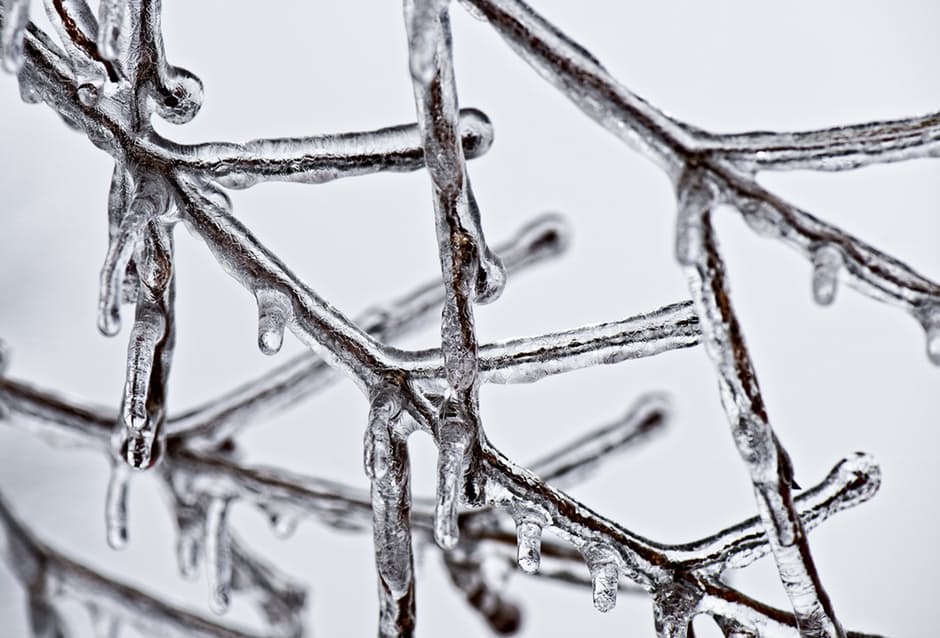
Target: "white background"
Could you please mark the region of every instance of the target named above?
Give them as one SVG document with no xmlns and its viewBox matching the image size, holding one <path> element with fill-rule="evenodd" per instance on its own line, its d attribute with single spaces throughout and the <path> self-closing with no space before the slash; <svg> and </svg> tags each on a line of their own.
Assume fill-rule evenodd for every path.
<svg viewBox="0 0 940 638">
<path fill-rule="evenodd" d="M 871 503 L 837 516 L 811 535 L 814 558 L 846 628 L 902 636 L 924 635 L 934 624 L 940 549 L 937 543 L 939 372 L 926 361 L 922 329 L 906 314 L 843 289 L 830 309 L 811 303 L 809 264 L 781 245 L 756 236 L 732 213 L 717 220 L 732 290 L 775 428 L 792 455 L 801 484 L 814 485 L 842 457 L 860 449 L 875 455 L 883 468 L 883 489 Z M 628 87 L 680 118 L 713 131 L 806 128 L 927 113 L 940 105 L 936 34 L 940 5 L 925 1 L 768 3 L 686 0 L 651 3 L 539 0 L 535 7 L 587 47 Z M 673 254 L 674 199 L 668 182 L 654 167 L 588 120 L 514 55 L 493 31 L 454 6 L 457 83 L 462 105 L 484 109 L 495 124 L 496 143 L 470 170 L 488 237 L 498 242 L 540 211 L 555 210 L 570 216 L 575 238 L 566 258 L 516 278 L 499 301 L 477 311 L 480 338 L 485 342 L 621 318 L 689 296 Z M 167 2 L 163 28 L 169 61 L 195 71 L 206 84 L 206 103 L 197 119 L 180 129 L 159 123 L 160 132 L 179 141 L 233 140 L 369 129 L 415 119 L 400 7 L 396 2 Z M 0 79 L 0 335 L 12 348 L 11 376 L 116 407 L 121 392 L 127 332 L 108 340 L 95 331 L 98 271 L 106 249 L 106 200 L 111 160 L 63 125 L 48 108 L 20 103 L 14 77 Z M 666 542 L 688 542 L 755 514 L 752 493 L 720 408 L 714 373 L 703 350 L 696 349 L 575 373 L 526 386 L 484 388 L 481 405 L 492 442 L 521 464 L 622 411 L 641 393 L 664 388 L 675 398 L 676 416 L 666 435 L 611 464 L 571 493 L 591 507 L 647 537 Z M 348 315 L 404 292 L 438 272 L 428 179 L 420 173 L 359 178 L 320 186 L 266 185 L 232 195 L 237 216 L 322 296 Z M 172 523 L 155 482 L 145 475 L 132 483 L 130 547 L 118 554 L 106 548 L 102 512 L 108 464 L 94 454 L 54 449 L 14 428 L 0 426 L 0 489 L 43 539 L 83 560 L 194 609 L 205 610 L 206 582 L 186 583 L 175 575 Z M 778 173 L 760 179 L 777 193 L 906 262 L 929 278 L 940 279 L 938 163 L 919 161 L 838 174 Z M 170 394 L 173 412 L 205 401 L 300 351 L 293 339 L 273 361 L 256 352 L 254 301 L 219 268 L 200 241 L 178 232 L 178 343 Z M 344 536 L 307 522 L 288 542 L 275 539 L 259 513 L 237 507 L 233 524 L 254 548 L 312 587 L 310 626 L 316 636 L 367 636 L 375 633 L 376 602 L 371 540 L 367 535 Z M 290 412 L 261 423 L 241 437 L 249 459 L 366 486 L 360 462 L 366 402 L 348 381 Z M 596 613 L 587 592 L 518 575 L 509 589 L 527 610 L 524 636 L 652 635 L 650 604 L 644 597 L 622 597 L 614 612 Z M 429 551 L 418 573 L 418 636 L 472 636 L 486 633 Z M 779 607 L 786 602 L 768 559 L 734 576 L 740 590 Z M 26 635 L 24 597 L 9 573 L 0 567 L 0 612 L 6 636 Z M 419 494 L 433 491 L 434 453 L 426 437 L 414 437 L 414 487 Z M 437 337 L 433 326 L 405 345 L 431 346 Z M 237 599 L 231 617 L 253 621 L 245 602 Z M 77 636 L 87 635 L 87 620 L 73 608 Z M 701 635 L 718 634 L 700 618 Z"/>
</svg>

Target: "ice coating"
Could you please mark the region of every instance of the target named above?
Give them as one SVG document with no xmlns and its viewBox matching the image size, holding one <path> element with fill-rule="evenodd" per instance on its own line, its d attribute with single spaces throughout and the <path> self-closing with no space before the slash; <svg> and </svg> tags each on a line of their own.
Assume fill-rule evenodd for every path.
<svg viewBox="0 0 940 638">
<path fill-rule="evenodd" d="M 251 467 L 227 458 L 227 451 L 193 452 L 182 450 L 171 440 L 161 471 L 171 489 L 179 532 L 177 548 L 190 578 L 205 547 L 207 510 L 214 493 L 228 493 L 230 502 L 241 500 L 254 504 L 268 514 L 275 510 L 280 516 L 309 517 L 330 527 L 368 532 L 373 518 L 372 498 L 357 488 L 268 468 Z M 454 580 L 467 594 L 468 600 L 494 628 L 518 626 L 518 609 L 506 601 L 484 577 L 483 563 L 501 555 L 510 563 L 518 559 L 518 539 L 514 529 L 503 530 L 502 519 L 493 517 L 493 510 L 487 508 L 460 518 L 460 543 L 444 555 Z M 627 542 L 623 550 L 640 560 L 635 550 L 659 556 L 655 561 L 675 565 L 676 574 L 701 574 L 711 578 L 727 569 L 743 568 L 771 551 L 759 519 L 754 518 L 728 528 L 711 537 L 678 546 L 650 544 L 622 529 L 609 537 L 609 543 Z M 67 440 L 108 453 L 111 416 L 96 409 L 65 403 L 40 390 L 0 378 L 0 398 L 16 413 L 41 424 L 44 437 Z M 880 471 L 869 456 L 855 455 L 840 462 L 821 483 L 802 492 L 795 502 L 808 531 L 838 512 L 866 501 L 877 491 Z M 593 518 L 596 529 L 616 529 L 615 525 L 595 515 L 532 477 L 517 476 L 525 481 L 509 488 L 523 498 L 506 500 L 506 491 L 492 492 L 493 505 L 510 510 L 517 519 L 548 523 L 547 512 L 531 510 L 531 501 L 558 502 L 563 512 L 579 511 L 577 522 L 568 515 L 554 515 L 552 526 L 561 533 L 576 533 L 577 526 Z M 579 462 L 588 471 L 597 460 L 577 452 L 595 448 L 608 455 L 619 447 L 644 440 L 633 437 L 611 438 L 614 422 L 563 446 L 532 467 L 565 467 L 565 472 L 555 475 L 569 481 L 585 474 L 579 471 Z M 537 572 L 540 576 L 593 586 L 580 575 L 585 563 L 580 552 L 556 541 L 542 540 L 553 563 Z M 266 578 L 238 546 L 233 545 L 233 589 L 238 587 L 240 575 L 252 574 L 247 587 L 281 598 L 294 588 Z M 411 531 L 430 542 L 434 540 L 435 502 L 416 501 L 411 512 Z M 659 396 L 643 397 L 628 413 L 639 430 L 645 422 L 662 423 L 665 406 Z M 467 554 L 467 548 L 487 540 L 488 552 Z M 384 419 L 394 414 L 394 402 L 378 411 Z M 761 614 L 748 609 L 748 618 L 762 618 Z M 649 571 L 649 583 L 661 577 Z M 501 463 L 499 457 L 490 456 L 488 463 Z"/>
<path fill-rule="evenodd" d="M 99 4 L 97 44 L 101 57 L 106 60 L 116 60 L 119 55 L 119 44 L 124 17 L 126 0 L 101 0 Z"/>
<path fill-rule="evenodd" d="M 516 533 L 518 546 L 517 555 L 517 562 L 523 571 L 530 574 L 538 571 L 541 559 L 541 546 L 542 526 L 535 520 L 522 520 L 516 524 Z"/>
<path fill-rule="evenodd" d="M 167 212 L 169 205 L 168 194 L 163 186 L 146 177 L 140 181 L 124 214 L 116 222 L 117 228 L 112 232 L 100 279 L 98 328 L 105 336 L 115 336 L 120 329 L 120 305 L 123 299 L 123 286 L 126 272 L 132 256 L 142 238 L 145 225 Z M 120 214 L 121 201 L 115 201 L 115 216 Z M 123 188 L 122 184 L 118 183 L 112 187 L 112 191 Z M 128 179 L 120 174 L 116 168 L 116 179 Z M 114 198 L 122 198 L 124 194 L 114 194 Z"/>
<path fill-rule="evenodd" d="M 593 542 L 582 550 L 586 562 L 591 574 L 593 604 L 598 611 L 605 612 L 610 611 L 616 604 L 620 578 L 619 558 L 616 552 L 609 547 Z"/>
<path fill-rule="evenodd" d="M 75 439 L 111 455 L 111 426 L 119 456 L 137 469 L 156 467 L 173 496 L 181 571 L 191 577 L 204 556 L 214 608 L 224 608 L 232 591 L 244 591 L 259 603 L 273 633 L 299 636 L 304 597 L 298 588 L 240 545 L 226 525 L 229 503 L 242 500 L 264 511 L 282 531 L 309 517 L 336 529 L 372 531 L 379 584 L 381 636 L 411 635 L 415 629 L 414 541 L 436 541 L 455 586 L 495 630 L 518 629 L 520 612 L 485 573 L 486 562 L 517 563 L 522 570 L 591 586 L 597 608 L 609 610 L 629 581 L 651 595 L 658 634 L 684 636 L 695 613 L 709 614 L 726 635 L 844 636 L 813 562 L 805 534 L 829 516 L 870 499 L 879 486 L 880 472 L 869 456 L 843 459 L 821 483 L 795 496 L 790 458 L 772 429 L 734 311 L 710 214 L 721 207 L 738 211 L 755 231 L 793 247 L 813 264 L 813 295 L 821 305 L 833 302 L 839 278 L 863 293 L 902 308 L 924 325 L 929 359 L 940 365 L 940 288 L 901 262 L 772 194 L 754 179 L 762 170 L 841 170 L 940 154 L 940 120 L 934 115 L 809 131 L 715 135 L 674 119 L 619 84 L 596 58 L 519 0 L 461 0 L 587 115 L 651 159 L 675 182 L 679 204 L 675 253 L 690 279 L 691 300 L 618 321 L 487 344 L 476 337 L 472 305 L 497 299 L 508 271 L 557 253 L 565 243 L 566 227 L 557 217 L 542 218 L 500 251 L 489 248 L 465 161 L 488 150 L 493 127 L 480 111 L 458 109 L 447 0 L 407 0 L 404 25 L 418 122 L 369 131 L 232 143 L 178 144 L 152 132 L 152 114 L 181 125 L 197 115 L 203 86 L 195 74 L 166 62 L 158 0 L 101 1 L 97 18 L 83 0 L 46 1 L 60 49 L 40 29 L 25 27 L 28 2 L 2 1 L 0 44 L 5 68 L 16 70 L 25 102 L 44 102 L 115 160 L 108 206 L 109 248 L 102 274 L 100 302 L 102 332 L 115 334 L 120 302 L 135 303 L 121 407 L 115 412 L 76 404 L 16 381 L 0 377 L 0 403 L 54 438 Z M 602 516 L 558 490 L 633 441 L 666 410 L 648 398 L 622 421 L 583 436 L 527 469 L 511 462 L 487 441 L 478 405 L 480 384 L 529 382 L 579 369 L 703 344 L 715 367 L 734 440 L 751 477 L 759 516 L 683 545 L 657 544 Z M 430 176 L 442 278 L 353 320 L 334 309 L 235 219 L 224 190 L 278 180 L 311 184 L 375 172 L 425 170 Z M 167 418 L 167 384 L 174 345 L 172 226 L 181 219 L 258 304 L 258 347 L 271 354 L 280 348 L 287 326 L 312 352 L 187 414 Z M 363 455 L 370 491 L 237 461 L 234 438 L 241 426 L 326 386 L 336 370 L 353 379 L 371 403 Z M 101 595 L 112 613 L 102 627 L 135 626 L 133 609 L 163 609 L 154 617 L 180 635 L 241 635 L 122 589 L 102 577 L 69 571 L 67 559 L 38 546 L 0 506 L 5 531 L 24 551 L 12 558 L 26 584 L 39 559 L 51 564 L 66 592 L 82 601 Z M 774 556 L 793 611 L 772 610 L 718 578 L 770 553 Z M 431 502 L 411 499 L 407 436 L 420 428 L 438 445 L 437 497 Z M 410 324 L 441 308 L 441 348 L 418 352 L 399 350 L 386 343 Z M 127 467 L 114 465 L 105 503 L 109 538 L 118 545 L 126 539 Z M 61 633 L 61 622 L 45 593 L 29 597 L 38 634 Z"/>
<path fill-rule="evenodd" d="M 0 29 L 0 56 L 5 70 L 10 73 L 19 73 L 24 63 L 24 40 L 26 27 L 29 21 L 29 14 L 30 0 L 2 0 L 0 6 L 3 10 L 4 19 L 2 29 Z"/>
</svg>

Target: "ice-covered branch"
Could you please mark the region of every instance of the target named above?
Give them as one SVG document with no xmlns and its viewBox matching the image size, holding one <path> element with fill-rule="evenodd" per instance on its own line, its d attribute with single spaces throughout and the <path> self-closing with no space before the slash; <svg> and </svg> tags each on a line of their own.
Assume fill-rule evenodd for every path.
<svg viewBox="0 0 940 638">
<path fill-rule="evenodd" d="M 701 132 L 696 141 L 695 150 L 733 163 L 745 170 L 801 170 L 838 171 L 853 169 L 875 164 L 936 157 L 940 154 L 940 114 L 932 113 L 924 116 L 835 127 L 811 131 L 781 132 L 754 132 L 720 135 Z"/>
<path fill-rule="evenodd" d="M 762 522 L 770 540 L 782 582 L 793 606 L 802 634 L 807 637 L 835 638 L 844 636 L 811 557 L 805 533 L 793 502 L 792 491 L 794 484 L 790 460 L 771 427 L 757 380 L 738 321 L 731 304 L 722 261 L 711 223 L 711 215 L 715 205 L 714 188 L 698 173 L 688 173 L 680 184 L 676 247 L 677 258 L 687 274 L 694 302 L 702 324 L 705 347 L 716 368 L 722 400 L 738 450 L 750 473 Z"/>
<path fill-rule="evenodd" d="M 318 391 L 337 379 L 337 375 L 325 361 L 313 353 L 308 352 L 297 356 L 261 377 L 245 383 L 229 393 L 168 420 L 167 429 L 170 436 L 184 437 L 188 445 L 215 444 L 234 434 L 241 427 L 249 423 L 259 415 L 284 408 Z M 435 279 L 388 303 L 372 307 L 354 320 L 356 324 L 380 341 L 387 342 L 419 326 L 441 307 L 445 291 L 439 279 Z M 515 236 L 496 249 L 509 274 L 559 255 L 567 243 L 569 231 L 564 221 L 558 216 L 549 214 L 537 218 L 519 230 Z"/>
<path fill-rule="evenodd" d="M 336 135 L 182 145 L 155 134 L 150 119 L 155 114 L 177 125 L 193 119 L 202 104 L 202 84 L 194 74 L 166 62 L 159 0 L 100 1 L 97 17 L 84 0 L 44 1 L 61 47 L 28 21 L 28 1 L 3 0 L 0 5 L 0 50 L 7 68 L 18 72 L 23 100 L 45 102 L 115 160 L 108 206 L 109 246 L 101 274 L 99 325 L 106 335 L 118 332 L 120 303 L 135 302 L 123 396 L 116 416 L 71 404 L 0 378 L 0 402 L 142 469 L 158 464 L 174 500 L 181 570 L 188 575 L 205 556 L 214 610 L 224 610 L 234 590 L 256 595 L 273 629 L 296 634 L 304 595 L 247 553 L 228 532 L 229 509 L 241 500 L 263 510 L 283 532 L 307 513 L 335 526 L 373 529 L 380 596 L 380 635 L 408 636 L 415 623 L 414 538 L 436 541 L 457 586 L 498 631 L 518 626 L 518 612 L 479 569 L 487 545 L 514 549 L 514 562 L 525 572 L 543 573 L 542 555 L 560 561 L 569 580 L 573 563 L 586 565 L 596 608 L 609 611 L 627 580 L 650 593 L 659 636 L 686 637 L 695 614 L 710 613 L 727 635 L 760 636 L 768 628 L 798 629 L 804 637 L 844 636 L 814 567 L 805 534 L 827 516 L 870 498 L 878 486 L 878 469 L 867 456 L 845 459 L 820 485 L 795 498 L 791 462 L 772 429 L 729 295 L 710 215 L 718 206 L 731 205 L 757 230 L 786 241 L 812 261 L 814 298 L 824 305 L 834 300 L 840 275 L 864 293 L 902 307 L 925 325 L 930 359 L 940 365 L 940 288 L 900 262 L 781 200 L 755 183 L 754 173 L 767 169 L 839 170 L 940 154 L 940 124 L 936 115 L 796 133 L 711 134 L 674 119 L 618 83 L 597 59 L 519 0 L 463 0 L 477 15 L 490 23 L 522 57 L 594 120 L 654 161 L 673 180 L 678 192 L 677 258 L 689 276 L 693 300 L 625 320 L 493 344 L 478 343 L 472 305 L 494 300 L 504 287 L 505 271 L 556 251 L 562 235 L 556 220 L 532 227 L 501 255 L 488 246 L 465 162 L 490 148 L 493 127 L 480 111 L 459 111 L 447 0 L 404 0 L 404 15 L 418 124 Z M 649 541 L 581 505 L 549 482 L 565 482 L 638 436 L 622 423 L 593 433 L 528 470 L 514 465 L 488 442 L 479 416 L 480 383 L 513 383 L 701 344 L 713 361 L 734 439 L 753 483 L 760 516 L 686 546 Z M 233 216 L 223 188 L 244 188 L 269 180 L 314 183 L 380 171 L 410 171 L 424 168 L 431 180 L 442 279 L 353 322 L 315 293 Z M 180 219 L 205 242 L 224 270 L 244 286 L 257 305 L 259 348 L 268 355 L 278 352 L 288 327 L 313 353 L 281 365 L 252 388 L 242 388 L 175 420 L 166 419 L 166 391 L 174 336 L 172 227 Z M 371 492 L 238 462 L 232 437 L 239 424 L 323 387 L 333 367 L 356 381 L 370 403 L 363 461 Z M 750 600 L 719 581 L 724 570 L 746 565 L 772 552 L 795 614 L 791 616 Z M 438 449 L 437 495 L 432 503 L 411 500 L 407 436 L 418 428 L 431 434 Z M 388 345 L 390 337 L 442 305 L 441 348 L 411 353 Z M 106 509 L 109 538 L 115 546 L 126 539 L 128 468 L 114 462 Z M 647 405 L 625 422 L 650 428 L 664 408 Z M 51 609 L 45 597 L 34 598 L 36 617 Z M 549 527 L 571 546 L 541 538 Z M 53 618 L 36 633 L 58 631 Z"/>
<path fill-rule="evenodd" d="M 908 266 L 786 202 L 760 187 L 749 172 L 762 169 L 807 168 L 818 170 L 842 170 L 872 164 L 935 156 L 940 152 L 940 123 L 936 115 L 795 133 L 748 133 L 736 135 L 712 135 L 670 118 L 617 83 L 593 56 L 569 39 L 520 0 L 467 0 L 542 76 L 558 88 L 587 115 L 655 160 L 677 182 L 686 168 L 707 173 L 720 192 L 721 201 L 735 206 L 755 229 L 796 246 L 812 259 L 813 251 L 832 244 L 847 261 L 843 268 L 855 287 L 871 297 L 905 307 L 928 330 L 928 353 L 932 362 L 940 364 L 940 286 L 915 273 Z M 822 281 L 827 286 L 832 280 L 832 275 Z"/>
<path fill-rule="evenodd" d="M 260 638 L 261 634 L 219 624 L 167 603 L 136 588 L 119 582 L 67 557 L 39 541 L 15 516 L 7 503 L 0 497 L 0 535 L 4 540 L 4 558 L 27 593 L 33 636 L 40 637 L 67 635 L 67 627 L 55 608 L 55 599 L 66 599 L 78 602 L 87 610 L 93 623 L 99 627 L 108 627 L 111 632 L 100 635 L 115 636 L 122 626 L 131 627 L 143 636 L 169 638 Z"/>
<path fill-rule="evenodd" d="M 214 499 L 248 503 L 263 511 L 279 534 L 288 533 L 306 516 L 339 529 L 369 530 L 372 513 L 371 500 L 365 490 L 272 468 L 247 466 L 225 452 L 187 450 L 180 442 L 169 444 L 161 470 L 173 494 L 180 535 L 178 543 L 180 566 L 184 574 L 194 574 L 208 539 L 208 508 Z M 541 540 L 539 575 L 565 581 L 592 584 L 577 575 L 585 535 L 595 543 L 591 555 L 598 556 L 597 530 L 613 530 L 607 538 L 613 544 L 623 535 L 646 545 L 657 564 L 674 566 L 676 572 L 716 577 L 725 570 L 743 567 L 771 551 L 756 519 L 751 519 L 695 543 L 671 546 L 644 540 L 589 511 L 529 474 L 528 485 L 510 485 L 509 490 L 521 498 L 513 505 L 498 496 L 495 510 L 468 511 L 459 517 L 461 543 L 445 557 L 459 588 L 474 586 L 479 594 L 495 595 L 495 590 L 483 590 L 473 573 L 469 549 L 480 542 L 485 556 L 490 552 L 516 563 L 518 522 L 515 531 L 510 518 L 496 514 L 504 509 L 529 522 L 535 510 L 517 506 L 546 498 L 570 519 L 560 522 L 563 537 L 578 533 L 573 546 L 550 539 Z M 96 408 L 82 406 L 18 382 L 0 378 L 0 401 L 13 415 L 14 423 L 35 430 L 53 441 L 76 443 L 107 452 L 112 416 Z M 663 420 L 665 405 L 659 397 L 644 398 L 622 418 L 566 445 L 532 466 L 547 480 L 569 481 L 581 477 L 609 455 L 636 442 Z M 795 502 L 807 529 L 813 528 L 834 513 L 868 500 L 878 487 L 878 469 L 868 457 L 858 455 L 839 463 L 821 484 L 805 491 Z M 418 500 L 411 508 L 411 528 L 427 542 L 434 542 L 434 503 Z M 232 587 L 238 591 L 239 573 L 254 564 L 236 559 L 242 550 L 234 543 Z M 502 469 L 488 493 L 503 494 L 507 476 L 520 476 Z M 622 590 L 634 575 L 617 571 L 616 588 Z M 296 590 L 283 586 L 274 590 L 290 592 Z M 490 605 L 480 612 L 495 611 Z M 608 571 L 617 565 L 608 563 Z"/>
<path fill-rule="evenodd" d="M 163 159 L 172 161 L 175 166 L 196 172 L 228 188 L 247 188 L 261 182 L 281 181 L 317 184 L 340 178 L 369 174 L 382 171 L 414 171 L 423 168 L 425 161 L 416 125 L 401 125 L 373 131 L 311 137 L 255 140 L 239 144 L 216 143 L 185 146 L 164 142 Z M 478 158 L 489 149 L 493 138 L 492 125 L 483 113 L 474 109 L 465 109 L 459 112 L 457 135 L 466 157 Z"/>
</svg>

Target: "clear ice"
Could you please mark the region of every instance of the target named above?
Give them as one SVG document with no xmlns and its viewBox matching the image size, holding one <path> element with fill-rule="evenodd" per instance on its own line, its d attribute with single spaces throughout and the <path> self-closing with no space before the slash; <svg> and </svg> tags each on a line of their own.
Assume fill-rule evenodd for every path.
<svg viewBox="0 0 940 638">
<path fill-rule="evenodd" d="M 512 633 L 521 625 L 521 609 L 503 595 L 504 578 L 494 578 L 492 565 L 589 587 L 597 610 L 609 611 L 622 590 L 648 593 L 658 636 L 688 636 L 695 615 L 710 615 L 725 636 L 801 635 L 805 638 L 846 637 L 816 568 L 806 535 L 830 516 L 871 499 L 880 484 L 879 466 L 865 454 L 845 457 L 819 484 L 797 492 L 790 457 L 771 424 L 735 311 L 711 214 L 732 208 L 760 235 L 789 245 L 812 264 L 812 296 L 821 306 L 834 303 L 840 279 L 858 291 L 903 309 L 925 328 L 929 360 L 940 366 L 940 288 L 901 262 L 770 192 L 756 181 L 757 172 L 792 169 L 830 171 L 940 155 L 940 119 L 937 114 L 809 131 L 713 134 L 677 120 L 621 85 L 594 56 L 520 0 L 460 0 L 459 4 L 504 38 L 511 49 L 590 118 L 656 164 L 672 181 L 678 198 L 674 255 L 689 279 L 690 299 L 624 319 L 492 343 L 478 342 L 473 307 L 497 300 L 514 272 L 563 253 L 570 231 L 560 215 L 543 215 L 495 249 L 485 237 L 483 207 L 473 192 L 467 162 L 489 151 L 494 127 L 482 111 L 460 107 L 453 58 L 449 0 L 404 0 L 405 81 L 411 81 L 416 121 L 369 131 L 235 142 L 177 143 L 153 133 L 152 116 L 183 125 L 200 112 L 204 85 L 194 73 L 166 61 L 159 0 L 100 0 L 96 14 L 84 0 L 44 0 L 57 41 L 29 23 L 29 0 L 0 0 L 0 54 L 4 69 L 16 75 L 23 102 L 44 103 L 115 162 L 108 197 L 108 247 L 100 274 L 98 325 L 103 335 L 119 334 L 121 304 L 134 304 L 122 391 L 115 389 L 116 411 L 84 405 L 7 377 L 7 353 L 0 347 L 0 419 L 17 426 L 27 421 L 52 441 L 66 440 L 99 451 L 111 465 L 104 508 L 108 541 L 116 549 L 127 544 L 130 469 L 154 471 L 169 495 L 177 530 L 177 558 L 182 577 L 193 578 L 206 568 L 210 609 L 221 615 L 240 591 L 257 604 L 270 635 L 294 637 L 304 634 L 305 590 L 247 549 L 229 525 L 229 507 L 245 502 L 267 516 L 278 536 L 288 536 L 300 521 L 314 520 L 337 530 L 372 532 L 379 594 L 379 636 L 412 636 L 416 630 L 415 547 L 439 550 L 454 586 L 495 632 Z M 585 367 L 617 363 L 701 345 L 713 364 L 732 435 L 753 486 L 757 516 L 690 543 L 671 545 L 647 539 L 589 509 L 561 491 L 666 423 L 670 407 L 661 395 L 644 396 L 622 418 L 589 432 L 526 468 L 515 464 L 488 441 L 479 409 L 481 384 L 526 383 Z M 234 216 L 226 191 L 273 181 L 313 184 L 381 172 L 426 171 L 441 266 L 440 276 L 351 320 L 299 279 Z M 310 351 L 186 413 L 168 414 L 167 388 L 175 343 L 173 232 L 179 221 L 203 241 L 224 270 L 242 285 L 257 307 L 257 347 L 269 356 L 281 350 L 287 327 Z M 114 638 L 128 625 L 146 636 L 250 636 L 220 621 L 192 614 L 101 574 L 40 542 L 0 497 L 0 523 L 7 561 L 27 592 L 34 636 L 64 636 L 65 622 L 55 609 L 59 598 L 72 598 L 87 608 L 100 636 Z M 362 460 L 369 489 L 241 462 L 236 441 L 240 430 L 326 387 L 345 374 L 369 399 Z M 791 605 L 778 611 L 750 598 L 722 576 L 771 554 Z M 438 449 L 436 497 L 412 499 L 408 436 L 419 429 L 432 436 Z M 389 341 L 435 315 L 440 317 L 440 347 L 421 351 L 395 349 Z"/>
</svg>

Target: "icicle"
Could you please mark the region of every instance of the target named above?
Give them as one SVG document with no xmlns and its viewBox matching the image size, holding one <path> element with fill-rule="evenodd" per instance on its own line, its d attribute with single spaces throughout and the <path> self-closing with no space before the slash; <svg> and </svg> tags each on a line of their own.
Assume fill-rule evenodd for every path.
<svg viewBox="0 0 940 638">
<path fill-rule="evenodd" d="M 256 292 L 256 298 L 259 312 L 258 333 L 258 344 L 261 352 L 267 355 L 273 355 L 280 351 L 282 345 L 286 326 L 292 315 L 292 311 L 289 301 L 286 296 L 276 290 L 266 289 L 261 289 Z"/>
<path fill-rule="evenodd" d="M 230 542 L 227 529 L 228 499 L 220 498 L 213 498 L 210 502 L 206 512 L 206 549 L 210 595 L 209 605 L 213 612 L 217 614 L 222 614 L 229 608 L 232 573 L 232 558 Z"/>
<path fill-rule="evenodd" d="M 520 567 L 524 572 L 532 574 L 538 571 L 540 563 L 542 525 L 532 520 L 522 520 L 516 523 L 517 547 L 517 561 Z"/>
<path fill-rule="evenodd" d="M 153 450 L 155 439 L 155 424 L 151 422 L 148 405 L 152 372 L 156 350 L 159 343 L 165 336 L 166 324 L 164 317 L 158 312 L 152 309 L 138 308 L 138 314 L 130 337 L 122 411 L 122 419 L 125 429 L 126 442 L 125 457 L 128 464 L 139 469 L 150 467 L 156 459 Z"/>
<path fill-rule="evenodd" d="M 926 333 L 926 349 L 927 355 L 932 364 L 940 366 L 940 305 L 932 305 L 923 311 L 921 317 L 921 321 Z"/>
<path fill-rule="evenodd" d="M 119 223 L 119 227 L 110 233 L 108 250 L 100 275 L 98 313 L 98 327 L 100 332 L 107 336 L 115 336 L 120 329 L 120 304 L 122 300 L 122 290 L 127 267 L 135 248 L 139 241 L 146 224 L 157 217 L 166 213 L 170 204 L 167 192 L 162 183 L 152 179 L 141 179 L 126 213 Z M 113 209 L 111 198 L 119 198 L 122 182 L 115 186 L 118 171 L 123 169 L 116 166 L 115 174 L 112 178 L 112 192 L 109 196 L 109 208 Z M 115 214 L 120 210 L 110 210 L 111 224 L 116 224 Z M 126 180 L 126 174 L 121 177 Z"/>
<path fill-rule="evenodd" d="M 0 375 L 3 375 L 7 369 L 9 365 L 10 355 L 9 347 L 5 341 L 0 338 Z"/>
<path fill-rule="evenodd" d="M 452 401 L 447 401 L 444 405 L 437 436 L 438 454 L 438 466 L 437 501 L 435 509 L 434 531 L 436 543 L 444 549 L 451 549 L 456 546 L 459 539 L 458 512 L 459 496 L 464 486 L 464 477 L 467 461 L 466 456 L 470 440 L 469 432 L 459 413 L 459 407 Z"/>
<path fill-rule="evenodd" d="M 125 5 L 125 0 L 100 0 L 99 9 L 97 43 L 99 54 L 105 60 L 116 60 L 120 51 L 118 51 Z"/>
<path fill-rule="evenodd" d="M 29 21 L 29 8 L 30 0 L 3 0 L 4 19 L 2 30 L 0 34 L 0 56 L 3 62 L 4 69 L 10 73 L 19 73 L 24 63 L 24 40 L 26 27 Z"/>
<path fill-rule="evenodd" d="M 182 577 L 187 580 L 195 580 L 198 576 L 198 570 L 200 559 L 202 555 L 205 533 L 204 520 L 201 516 L 201 511 L 195 506 L 185 506 L 183 511 L 177 511 L 177 517 L 178 535 L 175 549 L 178 568 Z"/>
<path fill-rule="evenodd" d="M 616 604 L 620 578 L 620 559 L 617 553 L 610 547 L 597 543 L 593 543 L 582 550 L 591 574 L 594 606 L 601 612 L 611 611 Z"/>
<path fill-rule="evenodd" d="M 836 296 L 839 272 L 843 265 L 843 259 L 841 251 L 835 246 L 826 244 L 813 251 L 812 260 L 814 268 L 812 284 L 814 299 L 817 304 L 825 306 L 831 304 Z"/>
<path fill-rule="evenodd" d="M 110 477 L 107 489 L 105 518 L 108 544 L 111 548 L 117 550 L 122 549 L 126 546 L 128 534 L 127 498 L 128 494 L 129 472 L 128 467 L 119 461 L 112 461 Z"/>
<path fill-rule="evenodd" d="M 391 441 L 390 426 L 400 411 L 401 407 L 398 399 L 393 393 L 383 391 L 378 393 L 371 401 L 368 426 L 365 434 L 364 447 L 364 467 L 367 477 L 373 482 L 380 481 L 385 478 L 389 470 L 389 455 L 391 447 Z"/>
</svg>

